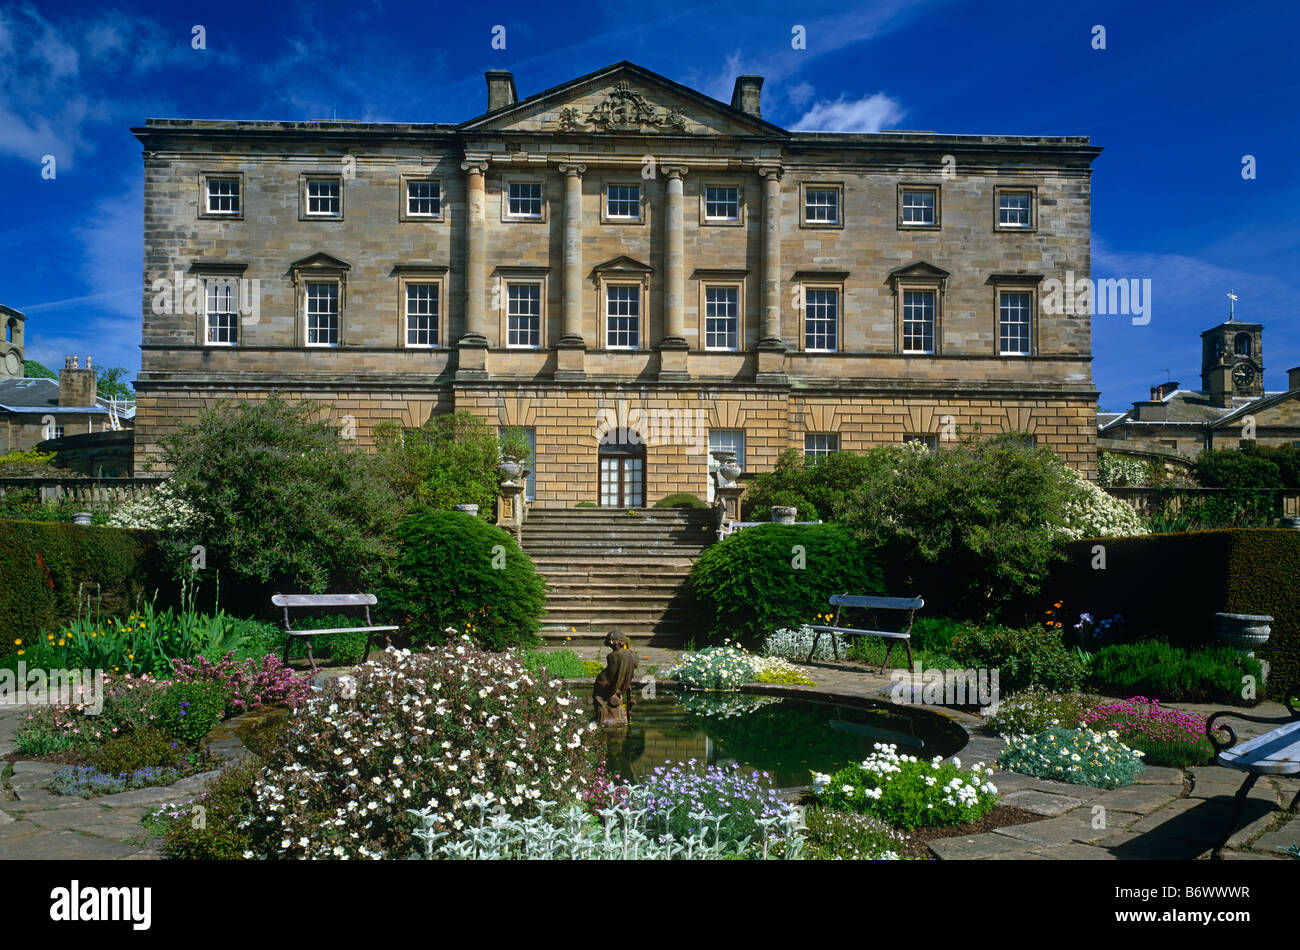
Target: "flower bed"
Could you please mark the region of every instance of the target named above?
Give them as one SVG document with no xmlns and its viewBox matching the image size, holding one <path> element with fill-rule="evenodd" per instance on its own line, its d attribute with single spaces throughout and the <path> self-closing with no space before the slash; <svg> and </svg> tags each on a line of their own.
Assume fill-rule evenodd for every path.
<svg viewBox="0 0 1300 950">
<path fill-rule="evenodd" d="M 687 655 L 674 666 L 663 672 L 664 677 L 673 678 L 686 689 L 723 691 L 736 690 L 746 683 L 757 682 L 797 685 L 813 685 L 814 681 L 800 669 L 782 658 L 769 656 L 756 656 L 737 646 L 727 644 L 720 647 L 709 647 Z"/>
<path fill-rule="evenodd" d="M 418 653 L 391 649 L 358 668 L 354 683 L 333 683 L 300 708 L 254 784 L 247 827 L 253 855 L 282 858 L 400 857 L 411 852 L 416 821 L 411 808 L 426 806 L 425 829 L 456 838 L 475 822 L 475 797 L 511 810 L 516 816 L 530 817 L 544 798 L 563 808 L 579 801 L 590 786 L 594 759 L 587 737 L 594 731 L 586 706 L 569 695 L 562 681 L 529 673 L 514 656 L 477 651 L 467 639 Z"/>
<path fill-rule="evenodd" d="M 1119 734 L 1115 729 L 1103 734 L 1085 728 L 1075 729 L 1055 727 L 1036 734 L 1010 738 L 998 761 L 1001 768 L 1036 777 L 1106 789 L 1110 789 L 1131 784 L 1144 767 L 1141 751 L 1134 750 L 1119 741 Z"/>
<path fill-rule="evenodd" d="M 1205 732 L 1206 721 L 1204 717 L 1160 706 L 1160 702 L 1139 695 L 1125 700 L 1098 704 L 1081 716 L 1081 726 L 1101 732 L 1114 732 L 1127 746 L 1141 751 L 1149 764 L 1179 767 L 1205 764 L 1213 760 L 1214 752 Z"/>
<path fill-rule="evenodd" d="M 899 828 L 908 829 L 938 825 L 957 825 L 981 819 L 998 804 L 997 789 L 988 780 L 993 770 L 979 762 L 963 773 L 957 757 L 946 763 L 939 757 L 926 761 L 913 756 L 897 754 L 896 746 L 876 743 L 873 754 L 859 764 L 851 765 L 830 775 L 814 773 L 812 791 L 819 802 L 836 809 L 871 814 Z"/>
</svg>

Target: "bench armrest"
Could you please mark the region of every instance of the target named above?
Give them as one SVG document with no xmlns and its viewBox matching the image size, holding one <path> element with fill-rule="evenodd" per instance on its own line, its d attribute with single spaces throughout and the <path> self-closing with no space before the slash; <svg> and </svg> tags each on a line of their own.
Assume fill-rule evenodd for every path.
<svg viewBox="0 0 1300 950">
<path fill-rule="evenodd" d="M 1206 721 L 1206 735 L 1211 744 L 1216 755 L 1232 747 L 1238 740 L 1235 731 L 1225 723 L 1216 726 L 1216 722 L 1222 718 L 1230 717 L 1245 721 L 1274 725 L 1282 725 L 1300 719 L 1300 712 L 1293 703 L 1293 697 L 1300 697 L 1300 682 L 1296 682 L 1282 695 L 1282 700 L 1290 715 L 1279 717 L 1269 717 L 1255 716 L 1232 710 L 1224 710 L 1213 713 Z M 1228 737 L 1226 742 L 1216 737 L 1216 729 L 1226 733 Z"/>
</svg>

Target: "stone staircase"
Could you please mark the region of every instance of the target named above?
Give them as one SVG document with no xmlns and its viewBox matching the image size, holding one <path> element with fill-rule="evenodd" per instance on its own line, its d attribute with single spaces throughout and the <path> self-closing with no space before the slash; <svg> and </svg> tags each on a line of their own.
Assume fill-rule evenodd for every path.
<svg viewBox="0 0 1300 950">
<path fill-rule="evenodd" d="M 695 558 L 715 539 L 711 511 L 682 509 L 638 509 L 636 515 L 617 508 L 530 509 L 523 530 L 523 546 L 548 584 L 547 612 L 542 620 L 542 637 L 548 642 L 564 642 L 567 637 L 572 645 L 598 645 L 612 627 L 626 631 L 637 645 L 680 646 L 701 631 L 692 621 L 685 582 Z"/>
</svg>

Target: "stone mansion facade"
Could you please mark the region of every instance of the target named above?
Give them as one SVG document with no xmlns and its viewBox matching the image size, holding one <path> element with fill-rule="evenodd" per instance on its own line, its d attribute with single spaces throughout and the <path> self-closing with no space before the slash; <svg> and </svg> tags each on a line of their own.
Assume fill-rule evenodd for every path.
<svg viewBox="0 0 1300 950">
<path fill-rule="evenodd" d="M 730 106 L 632 64 L 619 63 L 521 100 L 509 72 L 489 71 L 487 112 L 459 124 L 152 120 L 133 130 L 143 145 L 145 172 L 144 319 L 136 421 L 136 470 L 157 456 L 159 438 L 219 398 L 259 399 L 274 391 L 326 402 L 363 445 L 380 419 L 418 427 L 433 414 L 466 408 L 494 427 L 524 427 L 535 442 L 535 505 L 644 507 L 673 492 L 708 493 L 709 449 L 732 448 L 747 472 L 767 470 L 787 447 L 813 455 L 918 439 L 937 445 L 959 431 L 1024 432 L 1091 477 L 1097 436 L 1089 316 L 1044 314 L 1039 303 L 1045 279 L 1090 273 L 1090 165 L 1100 151 L 1084 137 L 807 133 L 787 131 L 760 118 L 761 76 L 740 76 Z"/>
</svg>

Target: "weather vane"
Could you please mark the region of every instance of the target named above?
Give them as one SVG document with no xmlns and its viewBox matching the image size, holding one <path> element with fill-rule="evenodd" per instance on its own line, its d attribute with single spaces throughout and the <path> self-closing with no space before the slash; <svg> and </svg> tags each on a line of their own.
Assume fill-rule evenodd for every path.
<svg viewBox="0 0 1300 950">
<path fill-rule="evenodd" d="M 1235 303 L 1238 299 L 1238 296 L 1231 290 L 1226 294 L 1230 301 L 1230 308 L 1229 321 L 1235 320 Z"/>
</svg>

